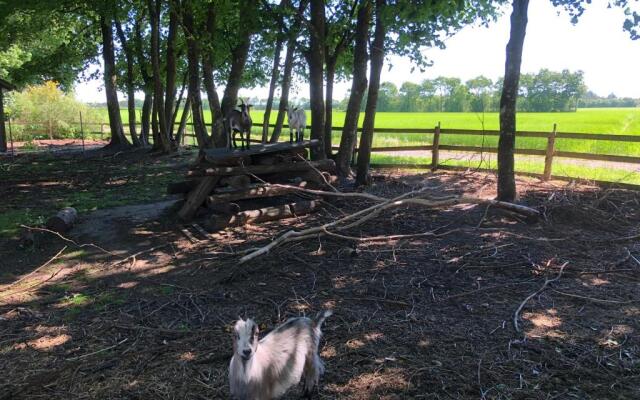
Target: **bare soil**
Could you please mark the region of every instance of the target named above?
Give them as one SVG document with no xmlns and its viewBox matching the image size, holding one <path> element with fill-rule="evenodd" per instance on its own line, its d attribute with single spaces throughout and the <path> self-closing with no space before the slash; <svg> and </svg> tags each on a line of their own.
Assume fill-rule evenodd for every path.
<svg viewBox="0 0 640 400">
<path fill-rule="evenodd" d="M 203 237 L 195 244 L 183 235 L 169 208 L 157 215 L 134 209 L 137 219 L 118 211 L 84 216 L 85 223 L 69 234 L 83 248 L 45 233 L 39 234 L 33 248 L 3 247 L 0 302 L 0 399 L 105 399 L 228 399 L 227 370 L 232 351 L 230 327 L 238 315 L 254 317 L 265 332 L 292 316 L 312 314 L 326 307 L 336 312 L 325 324 L 321 355 L 327 367 L 317 399 L 632 399 L 640 397 L 640 193 L 524 178 L 518 180 L 520 202 L 545 212 L 545 220 L 534 223 L 502 211 L 467 205 L 438 210 L 396 209 L 347 233 L 357 237 L 432 232 L 442 235 L 394 241 L 348 241 L 326 237 L 288 245 L 244 266 L 235 265 L 244 250 L 266 244 L 286 230 L 314 226 L 366 207 L 366 201 L 332 201 L 319 213 L 291 220 L 233 229 Z M 388 198 L 428 184 L 435 195 L 463 193 L 489 198 L 495 196 L 495 177 L 479 173 L 408 174 L 396 172 L 378 175 L 369 191 Z M 557 275 L 546 290 L 527 301 L 518 317 L 522 332 L 513 329 L 514 312 L 524 300 Z M 36 271 L 65 246 L 62 256 Z M 288 394 L 286 400 L 300 397 L 299 389 Z M 100 220 L 99 229 L 85 229 Z"/>
</svg>

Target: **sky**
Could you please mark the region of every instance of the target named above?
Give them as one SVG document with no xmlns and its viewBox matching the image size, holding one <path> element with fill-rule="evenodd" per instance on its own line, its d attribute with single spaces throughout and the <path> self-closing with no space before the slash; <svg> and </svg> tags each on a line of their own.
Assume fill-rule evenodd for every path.
<svg viewBox="0 0 640 400">
<path fill-rule="evenodd" d="M 531 0 L 529 8 L 529 21 L 524 45 L 522 73 L 533 73 L 542 68 L 558 71 L 565 69 L 584 71 L 585 82 L 589 89 L 602 96 L 614 93 L 619 97 L 629 97 L 640 98 L 640 40 L 632 41 L 622 29 L 624 16 L 620 8 L 607 9 L 605 0 L 593 1 L 576 26 L 572 25 L 569 16 L 558 8 L 554 8 L 549 0 Z M 468 26 L 446 41 L 446 49 L 428 49 L 423 52 L 434 64 L 423 72 L 414 69 L 408 60 L 398 57 L 392 57 L 387 61 L 394 66 L 383 71 L 382 80 L 392 82 L 399 86 L 405 81 L 419 82 L 441 76 L 457 77 L 465 81 L 479 75 L 484 75 L 494 80 L 504 74 L 505 47 L 509 37 L 509 19 L 510 7 L 498 20 L 487 27 L 477 26 Z M 100 79 L 76 85 L 76 95 L 82 102 L 105 102 L 105 96 Z M 239 95 L 266 98 L 267 88 L 242 89 Z M 338 100 L 345 96 L 350 86 L 350 82 L 340 82 L 335 86 L 334 95 Z M 297 85 L 292 89 L 294 98 L 309 97 L 307 85 Z"/>
</svg>

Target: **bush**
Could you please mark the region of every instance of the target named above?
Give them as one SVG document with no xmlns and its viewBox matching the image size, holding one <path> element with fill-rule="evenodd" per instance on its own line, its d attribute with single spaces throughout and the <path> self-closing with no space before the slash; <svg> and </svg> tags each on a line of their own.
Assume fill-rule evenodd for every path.
<svg viewBox="0 0 640 400">
<path fill-rule="evenodd" d="M 67 94 L 61 91 L 56 82 L 48 81 L 42 85 L 30 86 L 21 92 L 12 94 L 7 106 L 9 113 L 14 120 L 12 131 L 15 132 L 14 140 L 43 139 L 51 139 L 74 138 L 80 136 L 79 115 L 81 111 L 84 122 L 90 122 L 98 120 L 98 116 L 96 112 L 74 98 L 72 94 Z"/>
</svg>

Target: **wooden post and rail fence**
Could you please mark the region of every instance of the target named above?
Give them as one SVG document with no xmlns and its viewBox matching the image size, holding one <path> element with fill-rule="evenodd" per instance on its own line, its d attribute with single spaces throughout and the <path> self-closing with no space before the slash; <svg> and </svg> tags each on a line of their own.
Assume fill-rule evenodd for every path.
<svg viewBox="0 0 640 400">
<path fill-rule="evenodd" d="M 546 149 L 516 148 L 514 152 L 517 155 L 527 155 L 544 157 L 544 170 L 542 177 L 545 181 L 551 178 L 554 158 L 558 158 L 640 164 L 640 156 L 586 153 L 557 150 L 557 140 L 574 140 L 605 141 L 627 143 L 640 143 L 640 135 L 622 135 L 614 134 L 557 132 L 557 124 L 554 124 L 552 130 L 548 132 L 538 131 L 518 131 L 515 135 L 519 138 L 538 138 L 547 140 Z M 419 145 L 373 147 L 371 152 L 382 153 L 386 152 L 419 151 L 431 152 L 431 164 L 371 164 L 376 167 L 391 167 L 406 168 L 417 167 L 430 169 L 434 171 L 444 166 L 440 163 L 440 152 L 490 153 L 497 153 L 497 147 L 442 144 L 443 137 L 460 136 L 472 136 L 499 137 L 499 130 L 442 129 L 440 123 L 432 129 L 404 128 L 376 128 L 374 133 L 405 134 L 425 134 L 425 144 Z M 107 123 L 88 123 L 83 124 L 84 131 L 83 138 L 88 133 L 99 134 L 101 138 L 107 139 L 109 126 Z M 195 137 L 192 122 L 187 122 L 187 131 L 183 136 L 183 145 L 185 137 Z M 332 127 L 333 131 L 341 131 L 343 127 Z M 358 148 L 354 148 L 354 155 L 358 152 Z M 274 128 L 275 124 L 270 124 L 269 128 Z M 283 125 L 282 129 L 287 129 L 288 125 Z M 429 135 L 433 139 L 428 143 Z M 100 127 L 94 130 L 90 127 Z M 334 150 L 339 149 L 335 145 Z"/>
</svg>

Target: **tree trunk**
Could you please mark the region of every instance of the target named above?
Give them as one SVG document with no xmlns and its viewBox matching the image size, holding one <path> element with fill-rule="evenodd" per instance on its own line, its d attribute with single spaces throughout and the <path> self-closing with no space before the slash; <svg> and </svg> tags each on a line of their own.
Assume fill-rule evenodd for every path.
<svg viewBox="0 0 640 400">
<path fill-rule="evenodd" d="M 232 49 L 232 63 L 224 93 L 221 106 L 223 115 L 227 115 L 236 105 L 239 91 L 242 81 L 242 77 L 248 56 L 251 43 L 250 39 L 257 16 L 256 17 L 257 0 L 239 0 L 239 32 L 237 33 L 239 41 L 238 45 Z"/>
<path fill-rule="evenodd" d="M 324 139 L 324 148 L 327 157 L 332 158 L 333 153 L 332 146 L 332 131 L 333 121 L 332 117 L 333 109 L 333 90 L 335 78 L 335 74 L 337 59 L 336 57 L 331 57 L 327 60 L 326 67 L 326 78 L 325 101 L 325 116 Z"/>
<path fill-rule="evenodd" d="M 185 102 L 178 130 L 176 134 L 176 144 L 179 146 L 186 130 L 186 125 L 191 107 L 191 98 L 188 96 Z"/>
<path fill-rule="evenodd" d="M 148 146 L 149 142 L 150 124 L 152 104 L 152 89 L 145 89 L 145 95 L 142 108 L 141 123 L 141 128 L 140 141 L 142 146 Z"/>
<path fill-rule="evenodd" d="M 172 153 L 172 145 L 168 134 L 167 119 L 165 114 L 164 101 L 164 94 L 160 64 L 160 16 L 161 0 L 147 0 L 150 17 L 151 27 L 151 57 L 153 73 L 154 93 L 153 99 L 155 112 L 153 117 L 157 119 L 158 127 L 157 138 L 160 143 L 154 143 L 154 147 L 165 153 Z M 156 139 L 156 135 L 154 135 L 154 140 Z"/>
<path fill-rule="evenodd" d="M 208 135 L 204 121 L 201 96 L 200 92 L 201 88 L 199 66 L 199 50 L 197 38 L 194 35 L 194 24 L 191 4 L 191 0 L 187 0 L 184 4 L 184 13 L 183 20 L 187 42 L 187 51 L 189 78 L 189 83 L 188 94 L 191 104 L 193 125 L 196 138 L 199 148 L 203 148 L 210 147 L 210 139 Z"/>
<path fill-rule="evenodd" d="M 140 141 L 142 146 L 149 146 L 149 138 L 153 97 L 153 80 L 149 73 L 147 68 L 148 62 L 143 48 L 143 44 L 140 19 L 136 19 L 134 23 L 134 47 L 137 54 L 138 63 L 144 84 L 144 91 L 145 95 L 143 104 L 141 120 L 141 130 Z"/>
<path fill-rule="evenodd" d="M 7 150 L 7 138 L 5 124 L 5 119 L 3 99 L 4 95 L 2 87 L 0 89 L 0 153 L 5 153 Z"/>
<path fill-rule="evenodd" d="M 280 69 L 280 57 L 282 48 L 282 44 L 283 40 L 279 37 L 277 40 L 274 55 L 271 78 L 270 83 L 268 96 L 263 118 L 262 143 L 266 143 L 268 139 L 270 116 L 273 105 L 274 94 L 277 83 L 279 77 Z"/>
<path fill-rule="evenodd" d="M 208 36 L 208 40 L 210 47 L 207 51 L 204 51 L 202 56 L 203 72 L 203 79 L 206 92 L 212 117 L 212 129 L 211 138 L 215 147 L 225 147 L 226 143 L 226 136 L 224 132 L 223 116 L 219 97 L 217 92 L 213 74 L 215 62 L 213 48 L 215 41 L 216 14 L 214 3 L 210 3 L 207 10 L 207 16 L 206 29 Z"/>
<path fill-rule="evenodd" d="M 165 75 L 166 82 L 164 112 L 166 120 L 167 138 L 173 138 L 173 121 L 176 91 L 177 60 L 175 47 L 178 25 L 178 20 L 175 2 L 169 1 L 169 23 L 168 34 L 166 42 L 166 52 Z"/>
<path fill-rule="evenodd" d="M 510 38 L 506 48 L 505 74 L 500 104 L 500 135 L 498 149 L 498 201 L 514 202 L 516 196 L 516 190 L 514 168 L 514 158 L 516 123 L 516 104 L 518 92 L 524 39 L 528 20 L 527 16 L 529 0 L 514 0 L 511 22 Z"/>
<path fill-rule="evenodd" d="M 357 168 L 356 183 L 359 185 L 365 185 L 370 182 L 369 169 L 377 105 L 381 74 L 383 67 L 385 54 L 384 43 L 386 32 L 386 28 L 383 23 L 383 10 L 386 5 L 386 0 L 376 0 L 376 25 L 374 35 L 374 39 L 370 49 L 371 59 L 370 75 L 367 101 L 360 142 L 357 160 Z"/>
<path fill-rule="evenodd" d="M 325 11 L 325 5 L 323 0 L 310 0 L 310 7 L 311 24 L 310 29 L 310 46 L 309 51 L 306 56 L 309 67 L 310 101 L 311 113 L 311 139 L 316 139 L 320 141 L 320 146 L 316 148 L 311 148 L 311 160 L 325 159 L 326 157 L 323 141 L 325 119 L 324 118 L 325 111 L 323 87 L 324 78 L 325 22 L 326 18 Z"/>
<path fill-rule="evenodd" d="M 112 21 L 101 15 L 100 19 L 103 47 L 104 75 L 105 92 L 106 96 L 109 119 L 111 134 L 111 139 L 108 146 L 112 146 L 117 147 L 130 145 L 124 134 L 117 94 L 116 84 L 117 74 L 116 76 L 114 49 L 113 36 Z"/>
<path fill-rule="evenodd" d="M 274 130 L 270 139 L 270 143 L 276 143 L 279 139 L 281 132 L 288 105 L 288 101 L 290 89 L 296 43 L 295 37 L 290 37 L 287 46 L 287 53 L 285 57 L 282 81 L 280 102 L 279 103 L 278 113 Z"/>
<path fill-rule="evenodd" d="M 133 145 L 137 147 L 141 146 L 141 142 L 137 135 L 136 120 L 135 94 L 134 75 L 134 66 L 135 62 L 131 47 L 125 35 L 120 22 L 116 18 L 115 21 L 116 31 L 124 51 L 127 66 L 126 75 L 127 102 L 128 110 L 128 115 L 129 131 Z"/>
<path fill-rule="evenodd" d="M 372 6 L 370 1 L 366 0 L 358 12 L 355 40 L 354 55 L 353 77 L 351 91 L 346 113 L 340 144 L 340 148 L 337 157 L 336 162 L 338 175 L 342 178 L 348 177 L 350 170 L 350 165 L 354 147 L 356 142 L 358 125 L 361 106 L 364 93 L 367 87 L 367 53 L 368 35 L 371 16 Z"/>
<path fill-rule="evenodd" d="M 152 139 L 153 137 L 152 151 L 162 151 L 159 128 L 157 108 L 157 104 L 155 100 L 152 103 L 151 117 Z"/>
<path fill-rule="evenodd" d="M 178 112 L 180 111 L 180 107 L 184 98 L 184 93 L 188 83 L 188 68 L 183 75 L 181 87 L 177 100 L 175 104 L 171 119 L 170 120 L 170 124 L 172 127 L 174 126 L 178 116 Z"/>
</svg>

